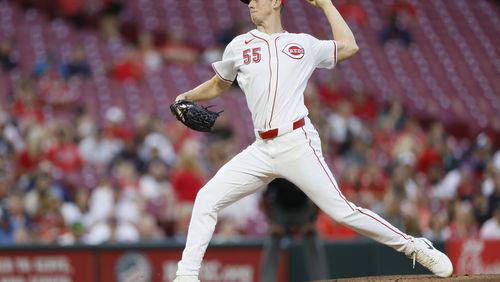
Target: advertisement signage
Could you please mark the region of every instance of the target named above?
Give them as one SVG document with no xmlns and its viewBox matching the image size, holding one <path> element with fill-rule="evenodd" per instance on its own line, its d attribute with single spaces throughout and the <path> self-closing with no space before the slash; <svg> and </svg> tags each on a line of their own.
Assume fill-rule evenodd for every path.
<svg viewBox="0 0 500 282">
<path fill-rule="evenodd" d="M 0 282 L 83 282 L 94 281 L 94 269 L 92 252 L 88 250 L 44 251 L 0 251 Z"/>
<path fill-rule="evenodd" d="M 500 240 L 451 240 L 446 243 L 446 251 L 452 261 L 454 268 L 454 273 L 459 274 L 500 274 Z"/>
<path fill-rule="evenodd" d="M 175 277 L 178 261 L 181 256 L 181 248 L 153 248 L 149 247 L 141 248 L 136 246 L 131 249 L 124 245 L 120 247 L 92 247 L 81 249 L 62 248 L 58 249 L 43 248 L 37 249 L 18 249 L 12 248 L 0 251 L 0 282 L 98 282 L 102 281 L 131 282 L 171 282 Z M 200 280 L 207 282 L 254 282 L 259 281 L 260 264 L 262 251 L 260 246 L 254 247 L 219 247 L 209 248 L 202 264 L 200 275 Z M 279 271 L 278 282 L 287 281 L 286 272 L 286 258 L 283 253 Z"/>
</svg>

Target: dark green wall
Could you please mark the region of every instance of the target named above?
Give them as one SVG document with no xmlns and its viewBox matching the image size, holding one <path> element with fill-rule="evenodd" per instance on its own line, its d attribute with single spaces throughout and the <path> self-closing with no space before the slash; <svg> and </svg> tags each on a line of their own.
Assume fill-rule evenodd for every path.
<svg viewBox="0 0 500 282">
<path fill-rule="evenodd" d="M 429 274 L 429 272 L 417 263 L 414 270 L 412 266 L 412 260 L 400 253 L 384 245 L 371 241 L 357 241 L 355 242 L 325 242 L 325 249 L 327 253 L 330 273 L 330 278 L 341 278 L 367 276 L 382 275 L 409 274 Z M 308 275 L 301 246 L 300 241 L 295 241 L 289 247 L 289 282 L 298 282 L 309 281 Z M 444 250 L 444 243 L 434 243 L 437 249 Z"/>
</svg>

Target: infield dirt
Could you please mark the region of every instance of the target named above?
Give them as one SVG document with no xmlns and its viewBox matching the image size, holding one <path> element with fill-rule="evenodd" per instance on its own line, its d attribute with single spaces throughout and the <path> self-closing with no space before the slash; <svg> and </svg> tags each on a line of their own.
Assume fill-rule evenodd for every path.
<svg viewBox="0 0 500 282">
<path fill-rule="evenodd" d="M 454 275 L 451 277 L 445 278 L 441 278 L 436 276 L 430 275 L 408 275 L 403 276 L 399 275 L 389 276 L 375 276 L 367 277 L 347 278 L 327 280 L 315 281 L 310 282 L 373 282 L 412 282 L 423 281 L 427 282 L 431 281 L 448 282 L 469 282 L 496 281 L 500 281 L 500 274 L 485 274 L 483 275 L 479 274 L 477 275 Z"/>
</svg>

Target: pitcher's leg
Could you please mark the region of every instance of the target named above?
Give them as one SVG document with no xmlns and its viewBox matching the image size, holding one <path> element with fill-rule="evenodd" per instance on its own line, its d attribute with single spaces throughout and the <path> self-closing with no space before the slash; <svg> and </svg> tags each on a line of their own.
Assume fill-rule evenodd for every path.
<svg viewBox="0 0 500 282">
<path fill-rule="evenodd" d="M 272 170 L 262 153 L 254 147 L 251 146 L 236 156 L 220 169 L 217 173 L 199 192 L 196 198 L 190 221 L 186 244 L 181 260 L 178 265 L 177 276 L 198 276 L 204 254 L 213 234 L 217 219 L 218 213 L 221 209 L 242 198 L 257 191 L 261 187 L 273 179 L 269 174 Z"/>
<path fill-rule="evenodd" d="M 346 225 L 359 233 L 395 249 L 414 259 L 435 274 L 441 277 L 449 277 L 453 271 L 452 263 L 446 255 L 433 247 L 431 242 L 424 238 L 414 238 L 404 233 L 371 211 L 356 206 L 347 200 L 341 192 L 331 172 L 327 166 L 322 156 L 320 142 L 314 130 L 303 130 L 309 150 L 296 149 L 298 161 L 285 163 L 278 169 L 278 173 L 287 178 L 298 186 L 324 211 L 335 220 Z"/>
<path fill-rule="evenodd" d="M 402 232 L 382 218 L 369 210 L 358 207 L 347 200 L 340 190 L 335 179 L 323 158 L 319 138 L 313 130 L 307 130 L 302 129 L 302 133 L 307 142 L 307 149 L 303 150 L 297 149 L 301 153 L 297 157 L 300 161 L 289 162 L 280 164 L 279 173 L 302 189 L 315 204 L 332 218 L 338 222 L 346 225 L 361 234 L 393 248 L 399 251 L 403 251 L 407 243 L 414 238 Z"/>
</svg>

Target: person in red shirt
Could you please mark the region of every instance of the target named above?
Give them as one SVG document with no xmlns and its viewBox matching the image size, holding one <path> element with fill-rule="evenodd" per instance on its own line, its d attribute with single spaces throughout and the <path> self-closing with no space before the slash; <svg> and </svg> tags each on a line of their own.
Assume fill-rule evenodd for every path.
<svg viewBox="0 0 500 282">
<path fill-rule="evenodd" d="M 35 172 L 40 164 L 44 161 L 46 156 L 43 149 L 43 140 L 46 136 L 44 130 L 38 127 L 32 127 L 27 134 L 26 145 L 24 149 L 17 154 L 16 159 L 16 178 L 20 177 L 24 175 L 29 175 Z"/>
<path fill-rule="evenodd" d="M 20 78 L 16 83 L 14 93 L 14 99 L 11 105 L 11 111 L 15 118 L 23 122 L 34 122 L 39 124 L 45 122 L 45 115 L 43 111 L 43 103 L 37 96 L 31 80 L 27 78 Z"/>
<path fill-rule="evenodd" d="M 378 111 L 378 107 L 376 102 L 373 97 L 367 93 L 365 93 L 363 89 L 359 89 L 353 92 L 353 113 L 357 116 L 365 121 L 370 122 L 375 121 Z"/>
<path fill-rule="evenodd" d="M 125 52 L 125 53 L 112 68 L 110 73 L 112 77 L 121 82 L 128 81 L 139 82 L 144 76 L 144 69 L 142 63 L 138 57 L 137 59 L 136 53 L 130 46 Z"/>
<path fill-rule="evenodd" d="M 333 72 L 328 76 L 328 80 L 323 83 L 319 83 L 317 87 L 320 102 L 324 105 L 328 106 L 332 108 L 336 106 L 342 100 L 346 99 L 348 92 L 342 84 L 341 78 L 337 72 Z"/>
<path fill-rule="evenodd" d="M 367 14 L 363 7 L 357 1 L 351 0 L 347 0 L 346 2 L 338 5 L 337 8 L 339 12 L 342 16 L 347 22 L 356 24 L 360 26 L 366 26 L 367 22 Z"/>
<path fill-rule="evenodd" d="M 73 140 L 73 134 L 71 133 L 69 128 L 61 128 L 55 133 L 57 134 L 55 143 L 47 150 L 47 159 L 56 167 L 66 174 L 70 174 L 78 172 L 81 168 L 83 164 L 82 158 L 79 151 L 77 144 Z"/>
<path fill-rule="evenodd" d="M 205 181 L 200 169 L 197 164 L 197 161 L 194 156 L 188 153 L 181 153 L 179 156 L 178 166 L 173 169 L 171 176 L 171 182 L 173 187 L 180 202 L 194 203 L 194 201 L 198 192 L 202 187 Z"/>
<path fill-rule="evenodd" d="M 133 130 L 127 125 L 125 113 L 121 108 L 117 106 L 113 106 L 106 110 L 105 118 L 104 133 L 107 138 L 120 140 L 124 142 L 124 143 L 132 139 L 133 139 L 134 135 Z"/>
<path fill-rule="evenodd" d="M 72 23 L 76 26 L 75 27 L 79 28 L 83 27 L 84 23 L 83 6 L 83 1 L 81 0 L 58 0 L 57 3 L 59 10 L 60 14 L 67 19 Z"/>
<path fill-rule="evenodd" d="M 172 171 L 170 175 L 170 180 L 175 194 L 178 210 L 175 227 L 175 231 L 177 235 L 187 234 L 187 232 L 195 199 L 198 192 L 203 186 L 206 183 L 201 170 L 198 165 L 198 162 L 192 154 L 185 151 L 179 153 L 177 165 Z"/>
</svg>

